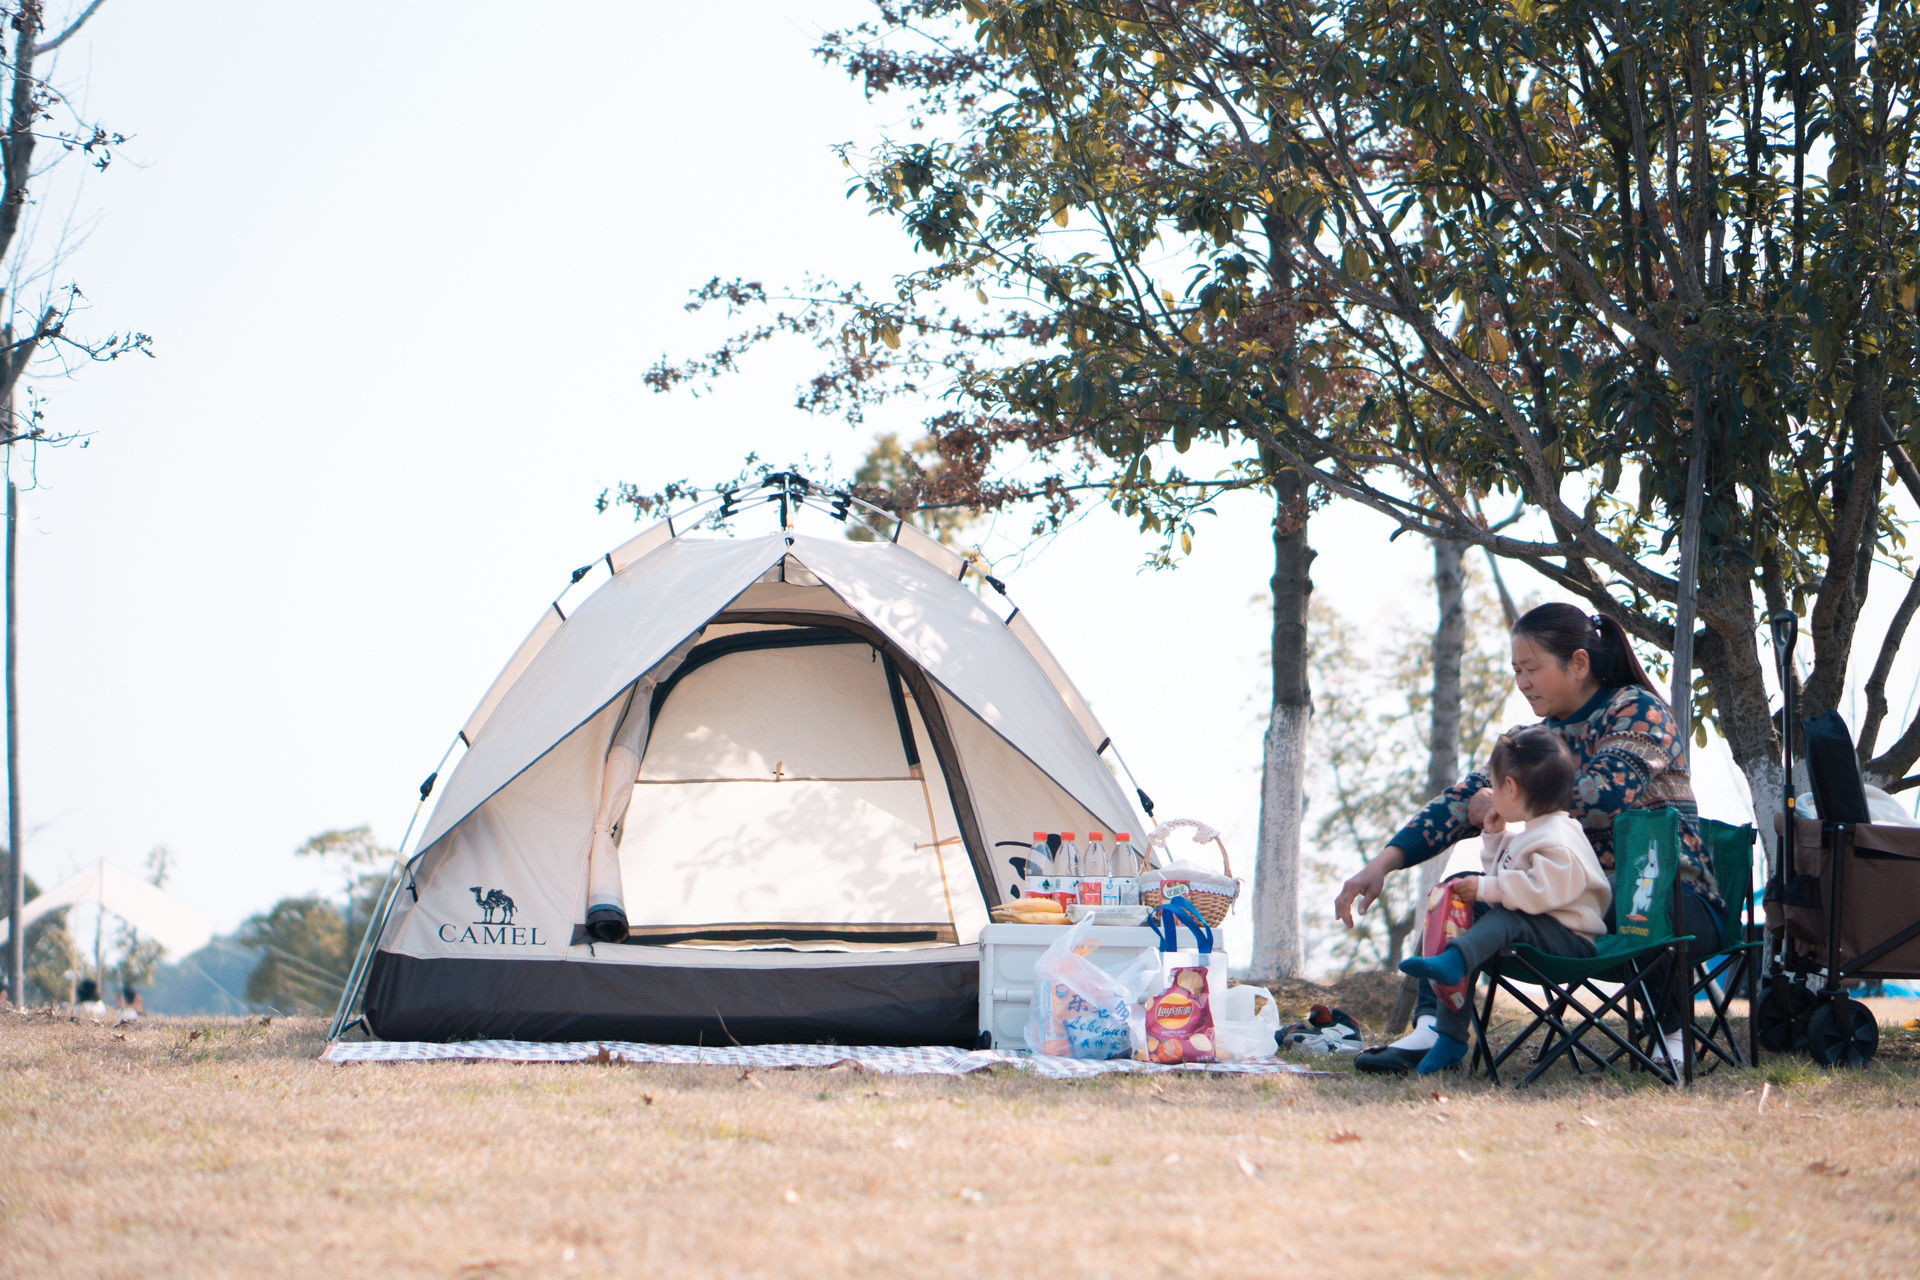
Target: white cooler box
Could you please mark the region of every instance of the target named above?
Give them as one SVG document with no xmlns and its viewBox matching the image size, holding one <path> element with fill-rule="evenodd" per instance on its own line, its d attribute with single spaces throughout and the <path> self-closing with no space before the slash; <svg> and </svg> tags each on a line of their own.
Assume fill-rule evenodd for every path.
<svg viewBox="0 0 1920 1280">
<path fill-rule="evenodd" d="M 979 1029 L 982 1034 L 981 1047 L 1025 1051 L 1024 1031 L 1032 999 L 1035 966 L 1042 953 L 1067 931 L 1063 926 L 992 923 L 980 930 Z M 1159 937 L 1148 927 L 1095 926 L 1090 933 L 1101 945 L 1086 958 L 1111 973 L 1128 967 L 1142 952 L 1157 949 Z"/>
</svg>

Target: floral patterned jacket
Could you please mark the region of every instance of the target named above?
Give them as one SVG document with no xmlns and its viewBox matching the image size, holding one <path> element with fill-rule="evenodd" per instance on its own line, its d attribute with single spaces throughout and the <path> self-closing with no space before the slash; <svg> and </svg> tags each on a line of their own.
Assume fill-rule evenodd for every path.
<svg viewBox="0 0 1920 1280">
<path fill-rule="evenodd" d="M 1683 853 L 1680 874 L 1717 908 L 1723 906 L 1699 833 L 1697 807 L 1691 790 L 1686 743 L 1675 738 L 1671 711 L 1659 697 L 1638 686 L 1602 690 L 1570 718 L 1542 720 L 1541 726 L 1561 735 L 1579 763 L 1569 815 L 1583 827 L 1604 868 L 1613 869 L 1612 825 L 1616 815 L 1629 809 L 1672 806 L 1680 812 Z M 1389 843 L 1402 849 L 1408 867 L 1438 856 L 1454 843 L 1481 833 L 1467 822 L 1468 798 L 1479 789 L 1493 786 L 1486 772 L 1476 770 L 1432 800 Z"/>
</svg>

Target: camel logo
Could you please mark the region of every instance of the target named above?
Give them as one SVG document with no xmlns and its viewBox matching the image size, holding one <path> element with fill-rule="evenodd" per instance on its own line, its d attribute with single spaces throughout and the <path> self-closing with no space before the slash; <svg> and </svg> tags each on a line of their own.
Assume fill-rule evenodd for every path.
<svg viewBox="0 0 1920 1280">
<path fill-rule="evenodd" d="M 483 917 L 463 927 L 456 923 L 441 924 L 436 932 L 443 942 L 516 947 L 544 945 L 537 926 L 515 926 L 514 921 L 517 909 L 513 899 L 502 890 L 471 886 L 469 890 Z"/>
<path fill-rule="evenodd" d="M 483 892 L 482 887 L 474 886 L 469 889 L 483 913 L 483 919 L 472 923 L 487 925 L 500 924 L 511 925 L 516 908 L 512 898 L 499 889 L 494 889 Z M 496 913 L 500 914 L 500 919 L 496 921 Z"/>
</svg>

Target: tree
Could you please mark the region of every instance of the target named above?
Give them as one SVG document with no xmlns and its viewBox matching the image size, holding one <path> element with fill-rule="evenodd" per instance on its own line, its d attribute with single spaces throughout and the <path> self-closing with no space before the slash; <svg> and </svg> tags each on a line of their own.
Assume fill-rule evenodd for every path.
<svg viewBox="0 0 1920 1280">
<path fill-rule="evenodd" d="M 57 279 L 68 242 L 64 231 L 53 245 L 37 244 L 45 260 L 31 258 L 37 238 L 26 215 L 52 164 L 33 165 L 34 151 L 44 141 L 61 147 L 60 159 L 79 155 L 104 172 L 124 137 L 84 118 L 42 72 L 43 60 L 56 52 L 97 12 L 105 0 L 92 0 L 55 35 L 46 40 L 42 0 L 22 0 L 15 4 L 0 3 L 0 15 L 15 35 L 9 50 L 0 31 L 0 82 L 9 88 L 4 127 L 0 127 L 0 257 L 5 283 L 0 289 L 0 445 L 8 449 L 5 570 L 6 634 L 4 675 L 7 725 L 9 848 L 23 847 L 19 770 L 15 574 L 17 499 L 12 463 L 19 445 L 62 444 L 79 436 L 47 431 L 37 397 L 21 412 L 14 397 L 23 376 L 35 360 L 49 360 L 64 374 L 89 361 L 109 361 L 134 352 L 151 354 L 148 335 L 132 332 L 88 340 L 67 328 L 84 299 L 76 284 Z M 9 991 L 16 1004 L 24 998 L 24 938 L 14 938 L 8 946 Z M 7 890 L 9 908 L 17 911 L 24 900 L 24 876 L 16 860 Z"/>
<path fill-rule="evenodd" d="M 1756 604 L 1805 611 L 1816 657 L 1801 704 L 1816 712 L 1837 702 L 1875 551 L 1898 555 L 1901 537 L 1878 498 L 1894 476 L 1920 494 L 1903 442 L 1912 439 L 1916 260 L 1913 127 L 1920 54 L 1912 7 L 1764 0 L 1751 6 L 1623 7 L 1606 0 L 1503 5 L 1428 1 L 1331 6 L 1210 3 L 1107 11 L 1073 4 L 979 6 L 988 40 L 1039 39 L 1054 67 L 1060 127 L 1082 126 L 1103 95 L 1187 112 L 1218 163 L 1191 171 L 1188 204 L 1219 230 L 1206 324 L 1229 331 L 1276 307 L 1262 283 L 1285 270 L 1325 306 L 1299 309 L 1298 359 L 1195 362 L 1188 378 L 1198 416 L 1262 397 L 1276 412 L 1234 420 L 1332 493 L 1365 503 L 1418 532 L 1515 557 L 1621 621 L 1641 641 L 1671 652 L 1680 568 L 1671 555 L 1690 505 L 1697 511 L 1700 697 L 1749 777 L 1764 831 L 1778 792 L 1776 744 L 1753 622 Z M 1869 775 L 1895 785 L 1920 755 L 1920 723 L 1875 756 L 1889 658 L 1878 664 L 1861 746 Z M 1316 418 L 1295 408 L 1287 379 L 1341 368 L 1356 389 Z M 1481 492 L 1518 492 L 1540 524 L 1532 537 L 1501 535 L 1477 515 Z M 1081 400 L 1098 405 L 1133 369 L 1083 366 Z M 1910 606 L 1881 645 L 1897 650 Z"/>
<path fill-rule="evenodd" d="M 1374 855 L 1423 802 L 1458 779 L 1459 759 L 1485 759 L 1512 687 L 1499 603 L 1484 590 L 1467 591 L 1463 566 L 1445 549 L 1438 551 L 1437 596 L 1460 601 L 1433 634 L 1405 625 L 1361 631 L 1327 604 L 1313 605 L 1310 641 L 1318 699 L 1315 788 L 1327 800 L 1318 812 L 1313 836 L 1318 855 L 1307 864 L 1320 883 L 1335 884 Z M 1396 877 L 1355 930 L 1337 930 L 1332 955 L 1348 969 L 1361 966 L 1391 969 L 1404 957 L 1421 920 L 1425 885 L 1412 877 Z M 1445 860 L 1433 860 L 1436 875 Z"/>
<path fill-rule="evenodd" d="M 20 1008 L 37 1003 L 67 1004 L 73 1001 L 75 980 L 83 966 L 83 958 L 67 927 L 68 908 L 60 908 L 42 915 L 25 931 L 22 950 L 24 954 L 24 996 Z M 31 877 L 23 877 L 24 899 L 28 902 L 39 896 L 40 890 Z M 0 902 L 0 920 L 11 919 L 7 903 Z"/>
<path fill-rule="evenodd" d="M 359 945 L 369 924 L 395 853 L 378 845 L 367 826 L 331 831 L 312 836 L 296 852 L 296 856 L 320 859 L 342 879 L 339 899 L 313 895 L 282 899 L 267 912 L 251 917 L 238 933 L 240 944 L 260 953 L 261 959 L 247 981 L 246 999 L 290 1012 L 324 1013 L 337 1005 Z"/>
<path fill-rule="evenodd" d="M 950 502 L 933 501 L 947 493 L 948 466 L 939 454 L 938 439 L 930 435 L 906 445 L 894 431 L 879 433 L 854 472 L 848 490 L 860 499 L 900 516 L 946 545 L 957 547 L 968 528 L 978 520 L 980 511 L 963 500 Z M 851 540 L 866 541 L 878 536 L 865 524 L 848 522 L 847 535 Z M 964 553 L 984 570 L 989 568 L 974 549 L 964 548 Z"/>
<path fill-rule="evenodd" d="M 246 999 L 286 1012 L 325 1013 L 340 999 L 358 940 L 349 935 L 345 916 L 339 905 L 322 897 L 283 898 L 265 913 L 250 917 L 239 933 L 240 944 L 261 954 L 261 960 L 247 980 Z"/>
</svg>

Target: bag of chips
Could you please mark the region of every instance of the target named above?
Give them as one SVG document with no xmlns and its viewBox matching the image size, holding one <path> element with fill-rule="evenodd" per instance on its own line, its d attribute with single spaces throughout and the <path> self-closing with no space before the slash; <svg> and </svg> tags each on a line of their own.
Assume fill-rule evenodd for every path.
<svg viewBox="0 0 1920 1280">
<path fill-rule="evenodd" d="M 1152 1063 L 1199 1063 L 1219 1060 L 1212 1006 L 1212 989 L 1216 979 L 1213 950 L 1213 931 L 1190 902 L 1180 897 L 1167 900 L 1151 919 L 1161 937 L 1160 950 L 1165 966 L 1166 987 L 1147 1001 L 1144 1012 L 1145 1049 L 1139 1056 Z M 1177 935 L 1183 925 L 1193 935 L 1198 949 L 1199 964 L 1177 963 L 1172 958 L 1181 951 Z"/>
<path fill-rule="evenodd" d="M 1474 923 L 1473 904 L 1462 900 L 1453 891 L 1456 880 L 1448 880 L 1434 886 L 1428 897 L 1426 922 L 1421 955 L 1429 957 L 1438 955 L 1458 936 Z M 1447 1008 L 1456 1012 L 1465 1011 L 1469 999 L 1468 990 L 1473 974 L 1469 973 L 1459 984 L 1444 984 L 1429 980 L 1437 999 Z"/>
</svg>

